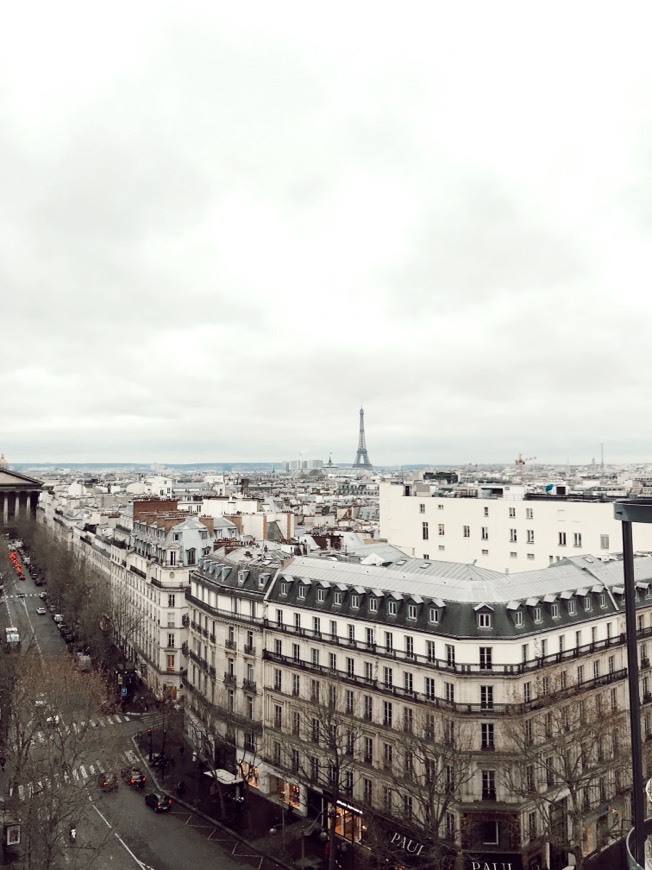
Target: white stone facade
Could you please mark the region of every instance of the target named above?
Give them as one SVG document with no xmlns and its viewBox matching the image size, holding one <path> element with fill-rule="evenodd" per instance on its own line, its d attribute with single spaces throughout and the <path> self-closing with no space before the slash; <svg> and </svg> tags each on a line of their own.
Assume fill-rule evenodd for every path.
<svg viewBox="0 0 652 870">
<path fill-rule="evenodd" d="M 334 799 L 343 834 L 357 840 L 371 813 L 424 830 L 417 791 L 424 769 L 405 770 L 417 730 L 430 729 L 433 736 L 444 728 L 461 729 L 467 741 L 463 763 L 469 772 L 441 822 L 451 848 L 468 849 L 469 826 L 496 830 L 497 842 L 486 841 L 486 855 L 512 854 L 515 866 L 549 858 L 533 829 L 534 804 L 511 791 L 504 775 L 506 761 L 519 752 L 512 731 L 529 721 L 539 727 L 544 711 L 560 709 L 571 698 L 572 705 L 604 702 L 618 728 L 625 728 L 627 705 L 622 562 L 605 565 L 592 557 L 513 577 L 458 564 L 424 566 L 421 560 L 401 560 L 389 569 L 300 557 L 270 576 L 263 568 L 231 564 L 223 557 L 210 556 L 192 573 L 189 600 L 191 654 L 187 673 L 190 739 L 205 741 L 201 751 L 216 753 L 210 762 L 224 764 L 221 746 L 232 741 L 236 761 L 255 768 L 255 785 L 271 797 L 293 803 L 298 811 L 311 817 L 317 804 L 328 810 Z M 595 775 L 595 794 L 586 790 L 586 850 L 605 844 L 603 803 L 608 800 L 624 818 L 629 811 L 626 782 L 615 778 L 607 760 Z M 648 673 L 652 631 L 652 559 L 638 559 L 636 579 L 640 579 L 639 624 L 643 734 L 652 736 L 652 693 Z M 318 739 L 318 718 L 332 712 L 355 737 L 334 798 L 322 778 L 333 755 Z"/>
<path fill-rule="evenodd" d="M 428 561 L 468 562 L 499 571 L 512 573 L 545 567 L 567 557 L 589 553 L 606 555 L 622 551 L 622 524 L 615 519 L 613 502 L 597 502 L 554 499 L 456 498 L 431 495 L 430 487 L 416 484 L 382 483 L 380 489 L 380 536 L 410 556 Z M 652 552 L 652 526 L 640 524 L 634 527 L 634 547 L 639 551 Z"/>
</svg>

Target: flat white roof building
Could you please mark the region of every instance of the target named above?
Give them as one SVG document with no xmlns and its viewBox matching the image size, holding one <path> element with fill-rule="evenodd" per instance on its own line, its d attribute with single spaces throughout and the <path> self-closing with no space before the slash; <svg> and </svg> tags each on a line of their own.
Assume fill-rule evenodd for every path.
<svg viewBox="0 0 652 870">
<path fill-rule="evenodd" d="M 467 562 L 502 572 L 511 573 L 545 567 L 572 555 L 590 553 L 607 555 L 622 551 L 622 524 L 615 519 L 613 502 L 551 497 L 514 499 L 502 497 L 483 498 L 449 497 L 439 494 L 437 488 L 422 484 L 382 483 L 380 489 L 380 536 L 409 555 L 427 561 Z M 652 526 L 641 525 L 634 528 L 634 546 L 638 551 L 652 552 Z"/>
</svg>

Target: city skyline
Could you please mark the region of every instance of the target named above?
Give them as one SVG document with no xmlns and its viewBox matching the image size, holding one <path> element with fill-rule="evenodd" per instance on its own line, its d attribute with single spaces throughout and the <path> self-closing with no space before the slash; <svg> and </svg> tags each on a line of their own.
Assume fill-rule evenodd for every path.
<svg viewBox="0 0 652 870">
<path fill-rule="evenodd" d="M 641 6 L 633 17 L 606 15 L 588 3 L 539 9 L 512 2 L 467 8 L 414 1 L 401 11 L 365 2 L 318 9 L 293 2 L 227 7 L 194 1 L 113 5 L 112 14 L 78 1 L 40 7 L 38 33 L 29 6 L 7 9 L 0 34 L 3 149 L 0 256 L 3 293 L 0 386 L 5 401 L 0 446 L 10 462 L 123 461 L 259 461 L 308 455 L 349 464 L 356 455 L 356 412 L 364 396 L 369 455 L 375 465 L 510 463 L 521 453 L 548 463 L 588 464 L 604 447 L 606 463 L 646 462 L 651 455 L 652 414 L 648 409 L 647 325 L 650 321 L 649 187 L 652 77 L 646 40 L 652 11 Z"/>
</svg>

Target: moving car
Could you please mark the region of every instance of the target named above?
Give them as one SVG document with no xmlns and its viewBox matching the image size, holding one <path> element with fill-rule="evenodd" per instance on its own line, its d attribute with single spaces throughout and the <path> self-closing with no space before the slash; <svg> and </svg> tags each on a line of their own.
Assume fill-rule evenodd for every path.
<svg viewBox="0 0 652 870">
<path fill-rule="evenodd" d="M 153 809 L 155 813 L 169 811 L 172 804 L 171 798 L 165 794 L 160 792 L 150 792 L 145 795 L 145 803 Z"/>
<path fill-rule="evenodd" d="M 108 792 L 118 789 L 119 784 L 117 776 L 111 773 L 101 773 L 98 776 L 97 781 L 98 787 L 103 791 Z"/>
<path fill-rule="evenodd" d="M 122 778 L 132 786 L 136 788 L 142 788 L 145 786 L 146 778 L 141 769 L 137 767 L 122 769 L 121 773 Z"/>
</svg>

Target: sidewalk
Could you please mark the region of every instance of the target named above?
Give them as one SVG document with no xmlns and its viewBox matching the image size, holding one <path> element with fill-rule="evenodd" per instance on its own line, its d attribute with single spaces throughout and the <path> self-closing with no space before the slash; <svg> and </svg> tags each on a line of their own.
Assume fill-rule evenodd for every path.
<svg viewBox="0 0 652 870">
<path fill-rule="evenodd" d="M 293 813 L 289 818 L 287 806 L 262 795 L 253 787 L 247 788 L 244 806 L 239 809 L 227 800 L 223 816 L 219 797 L 214 793 L 212 779 L 205 775 L 202 763 L 193 760 L 191 748 L 178 737 L 166 736 L 166 755 L 173 759 L 173 766 L 163 773 L 158 769 L 152 769 L 149 764 L 149 740 L 144 730 L 133 741 L 148 769 L 152 781 L 181 805 L 198 812 L 217 826 L 223 828 L 266 858 L 266 866 L 293 869 L 299 867 L 301 857 L 308 862 L 303 865 L 308 868 L 326 868 L 325 845 L 317 836 L 304 837 L 304 831 L 311 821 Z M 356 865 L 353 850 L 349 848 L 348 853 L 342 856 L 341 867 L 346 870 Z M 152 738 L 152 749 L 155 754 L 161 750 L 162 737 L 154 727 Z M 178 783 L 183 783 L 182 794 L 178 793 Z"/>
</svg>

